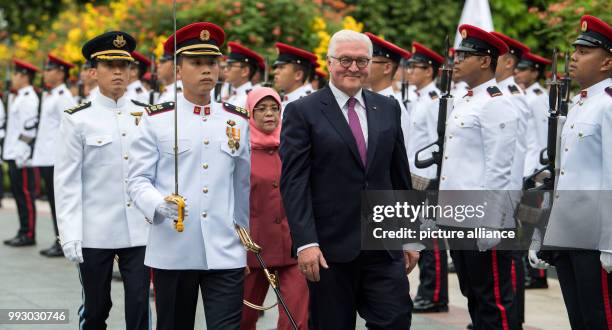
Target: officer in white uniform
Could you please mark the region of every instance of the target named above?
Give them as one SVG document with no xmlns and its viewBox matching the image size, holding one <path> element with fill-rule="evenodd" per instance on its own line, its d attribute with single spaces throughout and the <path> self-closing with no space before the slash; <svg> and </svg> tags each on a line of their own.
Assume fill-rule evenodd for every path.
<svg viewBox="0 0 612 330">
<path fill-rule="evenodd" d="M 370 74 L 368 77 L 368 82 L 371 90 L 379 94 L 396 99 L 400 105 L 401 113 L 400 122 L 405 142 L 406 152 L 408 152 L 408 144 L 410 140 L 410 119 L 409 114 L 401 99 L 401 92 L 399 98 L 393 89 L 393 78 L 397 69 L 400 67 L 400 63 L 403 58 L 408 58 L 412 55 L 407 51 L 388 41 L 384 40 L 369 32 L 364 33 L 372 41 L 373 49 L 373 54 Z M 410 165 L 415 160 L 408 158 Z"/>
<path fill-rule="evenodd" d="M 36 127 L 38 116 L 39 97 L 31 83 L 39 69 L 29 63 L 19 60 L 13 60 L 14 70 L 11 79 L 11 86 L 17 90 L 17 95 L 11 98 L 8 107 L 8 116 L 6 128 L 6 135 L 4 139 L 3 154 L 4 159 L 8 164 L 11 190 L 16 201 L 20 224 L 16 237 L 4 241 L 4 244 L 16 247 L 34 245 L 35 241 L 36 210 L 35 205 L 35 182 L 34 172 L 31 166 L 31 144 L 36 135 Z"/>
<path fill-rule="evenodd" d="M 100 90 L 93 100 L 65 111 L 60 127 L 55 164 L 55 187 L 58 224 L 64 255 L 70 261 L 77 263 L 83 291 L 83 303 L 79 310 L 79 324 L 84 328 L 105 328 L 111 306 L 110 285 L 114 259 L 117 257 L 125 292 L 125 320 L 127 329 L 149 329 L 149 294 L 150 270 L 144 264 L 145 247 L 149 225 L 128 195 L 127 189 L 128 163 L 131 157 L 129 149 L 137 128 L 135 113 L 144 111 L 125 95 L 125 86 L 128 80 L 129 66 L 133 59 L 129 53 L 135 48 L 135 41 L 132 36 L 120 31 L 111 31 L 98 36 L 86 43 L 82 50 L 84 57 L 93 63 Z"/>
<path fill-rule="evenodd" d="M 575 50 L 572 55 L 569 69 L 571 77 L 582 89 L 574 98 L 561 134 L 560 156 L 560 166 L 554 200 L 544 239 L 544 245 L 551 247 L 569 248 L 553 253 L 554 257 L 548 259 L 556 268 L 572 329 L 608 329 L 612 311 L 610 305 L 612 282 L 612 220 L 612 198 L 610 194 L 612 187 L 612 90 L 612 30 L 609 24 L 593 16 L 585 15 L 580 21 L 581 33 L 573 43 Z M 532 263 L 538 264 L 539 260 L 532 259 Z"/>
<path fill-rule="evenodd" d="M 148 107 L 140 125 L 138 137 L 129 149 L 134 159 L 130 164 L 129 192 L 136 205 L 152 223 L 144 264 L 152 268 L 155 289 L 158 329 L 193 329 L 199 288 L 202 290 L 207 327 L 211 329 L 238 329 L 241 316 L 246 253 L 235 230 L 235 224 L 248 229 L 249 219 L 250 164 L 248 113 L 245 109 L 212 100 L 210 94 L 218 78 L 220 50 L 224 41 L 224 32 L 219 26 L 206 22 L 199 22 L 185 26 L 168 39 L 164 45 L 166 52 L 173 52 L 176 37 L 178 66 L 184 85 L 183 94 L 178 94 L 178 193 L 186 199 L 186 213 L 183 232 L 178 232 L 174 225 L 178 212 L 177 205 L 164 200 L 175 191 L 174 116 L 174 103 L 170 102 Z M 206 85 L 199 82 L 204 78 L 208 78 Z"/>
<path fill-rule="evenodd" d="M 239 107 L 246 108 L 246 104 L 247 94 L 252 90 L 254 86 L 251 81 L 257 72 L 265 68 L 265 59 L 254 51 L 235 42 L 229 42 L 230 54 L 228 55 L 227 64 L 224 70 L 225 81 L 231 84 L 232 88 L 231 94 L 227 100 L 228 103 Z"/>
<path fill-rule="evenodd" d="M 517 115 L 511 110 L 512 104 L 509 98 L 503 95 L 494 78 L 496 59 L 508 51 L 506 44 L 495 36 L 479 28 L 465 24 L 458 27 L 463 39 L 456 51 L 454 70 L 457 79 L 465 81 L 471 89 L 466 95 L 455 102 L 453 112 L 448 116 L 440 184 L 440 201 L 444 200 L 444 190 L 488 190 L 483 195 L 504 196 L 500 191 L 512 188 L 511 172 L 517 135 Z M 512 252 L 494 249 L 499 240 L 482 237 L 475 240 L 449 240 L 453 260 L 463 294 L 467 297 L 470 315 L 475 329 L 518 329 L 518 321 L 513 309 L 514 296 L 511 281 Z M 514 218 L 503 213 L 511 213 L 505 205 L 495 200 L 486 207 L 485 216 L 478 224 L 487 231 L 503 228 L 514 228 Z M 461 227 L 463 223 L 439 218 L 438 225 L 457 228 Z"/>
<path fill-rule="evenodd" d="M 141 103 L 149 104 L 150 93 L 148 89 L 143 85 L 142 80 L 144 75 L 147 71 L 151 64 L 151 61 L 144 55 L 136 51 L 131 54 L 135 60 L 130 69 L 130 83 L 126 86 L 127 90 L 126 95 L 130 100 L 135 100 Z"/>
<path fill-rule="evenodd" d="M 540 152 L 547 147 L 548 125 L 549 97 L 547 91 L 537 80 L 544 79 L 544 73 L 546 66 L 550 65 L 551 61 L 547 59 L 531 53 L 524 54 L 515 71 L 515 81 L 520 85 L 525 86 L 525 95 L 528 106 L 532 113 L 534 119 L 536 136 L 536 154 L 528 154 L 526 158 L 525 169 L 524 173 L 526 177 L 531 174 L 536 170 L 542 167 L 539 161 Z"/>
<path fill-rule="evenodd" d="M 52 257 L 64 256 L 61 247 L 57 238 L 59 235 L 56 216 L 53 177 L 53 169 L 56 152 L 56 141 L 62 115 L 63 111 L 75 106 L 76 104 L 69 90 L 64 83 L 69 76 L 69 71 L 74 65 L 48 53 L 48 58 L 45 64 L 43 76 L 45 85 L 49 86 L 50 90 L 44 93 L 39 117 L 38 130 L 33 149 L 32 166 L 38 167 L 45 184 L 45 188 L 51 209 L 51 213 L 55 231 L 54 239 L 54 243 L 50 248 L 40 251 L 43 256 Z"/>
<path fill-rule="evenodd" d="M 282 107 L 285 108 L 287 104 L 312 93 L 312 89 L 307 82 L 317 64 L 317 56 L 314 54 L 305 50 L 282 43 L 278 42 L 275 45 L 278 51 L 278 57 L 273 64 L 274 74 L 274 80 L 275 88 L 282 92 Z"/>
</svg>

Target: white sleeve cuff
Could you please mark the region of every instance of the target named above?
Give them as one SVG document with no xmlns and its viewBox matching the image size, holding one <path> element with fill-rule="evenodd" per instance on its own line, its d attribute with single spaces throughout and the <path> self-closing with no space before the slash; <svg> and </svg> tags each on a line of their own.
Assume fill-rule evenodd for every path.
<svg viewBox="0 0 612 330">
<path fill-rule="evenodd" d="M 317 246 L 318 248 L 319 244 L 317 243 L 312 243 L 308 244 L 301 246 L 297 249 L 297 254 L 298 254 L 303 250 L 310 247 Z"/>
</svg>

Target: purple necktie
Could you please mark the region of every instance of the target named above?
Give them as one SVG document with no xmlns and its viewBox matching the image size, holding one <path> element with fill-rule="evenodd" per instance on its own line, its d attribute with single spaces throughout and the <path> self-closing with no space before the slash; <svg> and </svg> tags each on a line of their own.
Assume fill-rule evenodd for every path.
<svg viewBox="0 0 612 330">
<path fill-rule="evenodd" d="M 349 126 L 356 141 L 359 153 L 364 167 L 366 166 L 367 156 L 366 145 L 364 136 L 358 116 L 355 110 L 355 105 L 357 100 L 353 97 L 350 97 L 347 103 L 348 107 L 348 118 Z"/>
</svg>

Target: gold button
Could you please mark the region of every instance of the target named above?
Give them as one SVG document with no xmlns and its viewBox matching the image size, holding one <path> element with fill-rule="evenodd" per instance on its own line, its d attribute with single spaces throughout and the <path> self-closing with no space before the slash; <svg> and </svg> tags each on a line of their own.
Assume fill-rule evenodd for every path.
<svg viewBox="0 0 612 330">
<path fill-rule="evenodd" d="M 207 212 L 203 211 L 205 212 L 202 212 L 202 217 L 205 218 L 207 217 Z"/>
<path fill-rule="evenodd" d="M 450 134 L 449 139 L 452 139 L 453 136 L 451 135 Z"/>
<path fill-rule="evenodd" d="M 130 207 L 131 205 L 132 204 L 128 202 L 127 205 L 127 207 Z"/>
<path fill-rule="evenodd" d="M 209 140 L 207 139 L 205 139 L 204 142 L 205 145 L 208 145 L 209 144 Z"/>
<path fill-rule="evenodd" d="M 579 137 L 583 137 L 583 133 L 581 132 L 577 135 L 579 135 Z"/>
<path fill-rule="evenodd" d="M 207 121 L 207 117 L 203 117 L 202 119 L 205 123 Z"/>
<path fill-rule="evenodd" d="M 118 111 L 117 114 L 120 115 L 123 113 L 120 111 Z"/>
<path fill-rule="evenodd" d="M 464 126 L 464 124 L 465 123 L 461 122 L 461 126 Z"/>
<path fill-rule="evenodd" d="M 445 156 L 444 159 L 447 160 L 448 158 L 448 156 Z"/>
<path fill-rule="evenodd" d="M 122 132 L 122 136 L 126 136 L 126 135 L 125 131 L 123 134 Z"/>
<path fill-rule="evenodd" d="M 125 155 L 124 158 L 126 160 L 128 160 L 128 155 Z"/>
<path fill-rule="evenodd" d="M 443 175 L 442 180 L 445 180 L 447 178 L 444 176 Z"/>
<path fill-rule="evenodd" d="M 206 163 L 203 164 L 203 169 L 208 169 L 208 164 Z"/>
<path fill-rule="evenodd" d="M 564 175 L 564 171 L 563 170 L 559 173 L 562 175 Z"/>
<path fill-rule="evenodd" d="M 568 150 L 568 148 L 565 148 L 565 152 L 569 151 Z"/>
<path fill-rule="evenodd" d="M 97 143 L 100 144 L 103 142 L 100 140 L 98 140 Z"/>
<path fill-rule="evenodd" d="M 208 188 L 206 187 L 203 188 L 203 193 L 208 193 Z"/>
<path fill-rule="evenodd" d="M 574 124 L 572 124 L 571 127 L 572 130 L 574 128 Z"/>
</svg>

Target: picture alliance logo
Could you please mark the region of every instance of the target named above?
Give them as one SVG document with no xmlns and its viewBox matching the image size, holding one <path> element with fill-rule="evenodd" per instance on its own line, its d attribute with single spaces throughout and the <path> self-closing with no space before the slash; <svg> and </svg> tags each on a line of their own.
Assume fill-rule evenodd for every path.
<svg viewBox="0 0 612 330">
<path fill-rule="evenodd" d="M 426 205 L 423 203 L 417 205 L 406 202 L 396 202 L 395 205 L 375 205 L 372 209 L 372 220 L 378 223 L 390 218 L 397 219 L 404 219 L 413 222 L 419 219 L 433 219 L 440 218 L 453 219 L 457 222 L 462 222 L 469 219 L 481 219 L 485 216 L 486 202 L 481 204 L 457 205 Z"/>
</svg>

